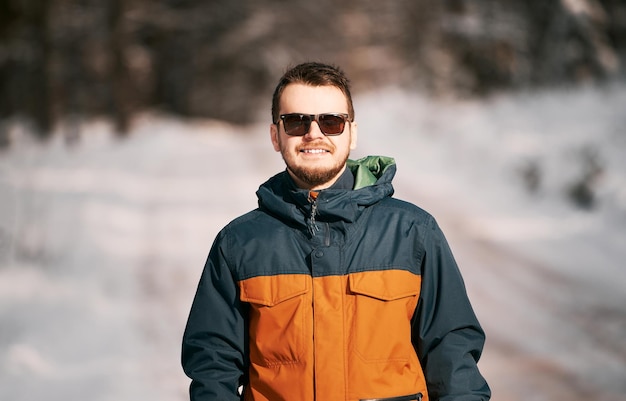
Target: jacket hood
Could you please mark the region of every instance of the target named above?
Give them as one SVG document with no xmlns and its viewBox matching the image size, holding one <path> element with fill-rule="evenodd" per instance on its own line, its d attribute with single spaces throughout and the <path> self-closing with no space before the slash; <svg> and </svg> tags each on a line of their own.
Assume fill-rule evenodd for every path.
<svg viewBox="0 0 626 401">
<path fill-rule="evenodd" d="M 390 172 L 389 181 L 390 183 L 395 173 L 395 161 L 393 158 L 384 156 L 369 156 L 356 160 L 347 160 L 347 166 L 352 172 L 355 178 L 355 190 L 368 186 L 376 184 L 379 179 L 383 177 L 384 173 L 389 169 L 394 170 Z"/>
<path fill-rule="evenodd" d="M 339 221 L 352 222 L 356 220 L 365 208 L 372 205 L 393 194 L 392 180 L 396 171 L 395 161 L 392 157 L 378 156 L 368 156 L 357 160 L 347 160 L 347 168 L 353 173 L 355 185 L 353 190 L 329 188 L 319 191 L 316 202 L 315 220 L 323 222 L 332 222 Z M 260 209 L 283 220 L 288 224 L 300 227 L 306 227 L 311 214 L 312 203 L 309 199 L 309 191 L 297 187 L 287 172 L 287 170 L 277 174 L 261 185 L 256 193 Z"/>
</svg>

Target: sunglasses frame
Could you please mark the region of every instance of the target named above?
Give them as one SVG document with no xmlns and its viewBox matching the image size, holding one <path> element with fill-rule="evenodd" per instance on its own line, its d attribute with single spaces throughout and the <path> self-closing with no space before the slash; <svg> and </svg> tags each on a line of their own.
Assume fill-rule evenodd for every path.
<svg viewBox="0 0 626 401">
<path fill-rule="evenodd" d="M 342 134 L 345 130 L 345 124 L 352 122 L 350 118 L 348 113 L 324 113 L 316 114 L 294 113 L 288 113 L 286 114 L 281 114 L 279 117 L 279 121 L 275 123 L 278 127 L 281 120 L 283 122 L 283 126 L 285 133 L 289 136 L 303 136 L 309 133 L 311 129 L 311 125 L 314 120 L 317 123 L 320 130 L 325 136 L 337 136 Z M 320 124 L 320 117 L 324 116 L 330 116 L 343 118 L 342 119 L 343 128 L 341 132 L 335 133 L 326 133 L 323 128 L 323 124 Z M 306 129 L 304 133 L 300 135 L 296 134 L 290 134 L 285 127 L 285 118 L 290 116 L 299 116 L 301 120 L 300 124 L 304 126 Z M 303 118 L 308 117 L 308 121 Z"/>
</svg>

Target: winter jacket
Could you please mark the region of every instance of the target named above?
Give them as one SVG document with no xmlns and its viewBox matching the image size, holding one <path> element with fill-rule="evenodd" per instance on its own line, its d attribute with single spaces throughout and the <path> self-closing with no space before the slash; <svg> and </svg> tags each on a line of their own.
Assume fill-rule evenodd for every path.
<svg viewBox="0 0 626 401">
<path fill-rule="evenodd" d="M 260 207 L 230 222 L 217 236 L 211 249 L 196 292 L 183 339 L 182 362 L 186 374 L 192 379 L 190 393 L 192 401 L 316 401 L 365 400 L 414 395 L 411 399 L 438 401 L 490 399 L 489 387 L 476 367 L 484 342 L 484 335 L 468 300 L 462 278 L 445 238 L 433 217 L 415 205 L 393 198 L 392 179 L 397 168 L 392 158 L 369 157 L 356 161 L 348 161 L 350 179 L 354 182 L 354 189 L 329 188 L 321 191 L 313 201 L 308 191 L 296 188 L 287 172 L 278 173 L 257 190 Z M 242 396 L 237 395 L 240 385 L 244 388 Z"/>
</svg>

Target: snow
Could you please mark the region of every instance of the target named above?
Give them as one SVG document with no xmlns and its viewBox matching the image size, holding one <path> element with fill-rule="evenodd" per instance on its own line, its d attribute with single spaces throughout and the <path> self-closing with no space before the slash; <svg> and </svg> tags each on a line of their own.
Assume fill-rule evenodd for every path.
<svg viewBox="0 0 626 401">
<path fill-rule="evenodd" d="M 107 121 L 84 121 L 75 126 L 62 126 L 46 144 L 35 141 L 22 124 L 9 123 L 13 146 L 0 155 L 0 400 L 186 400 L 188 382 L 179 365 L 180 340 L 195 288 L 209 248 L 218 230 L 233 218 L 256 206 L 255 189 L 268 177 L 283 168 L 281 157 L 271 149 L 267 122 L 243 128 L 212 121 L 184 120 L 148 113 L 137 120 L 129 138 L 116 140 Z M 422 206 L 436 217 L 447 235 L 465 277 L 468 291 L 489 338 L 480 364 L 494 391 L 494 400 L 550 400 L 581 396 L 608 401 L 624 399 L 626 370 L 626 265 L 626 85 L 615 84 L 604 87 L 585 87 L 496 95 L 483 101 L 432 99 L 394 87 L 355 97 L 360 142 L 352 158 L 376 153 L 397 158 L 396 196 Z M 590 207 L 573 202 L 568 193 L 585 175 L 596 200 Z M 79 130 L 81 139 L 74 143 L 64 133 Z"/>
</svg>

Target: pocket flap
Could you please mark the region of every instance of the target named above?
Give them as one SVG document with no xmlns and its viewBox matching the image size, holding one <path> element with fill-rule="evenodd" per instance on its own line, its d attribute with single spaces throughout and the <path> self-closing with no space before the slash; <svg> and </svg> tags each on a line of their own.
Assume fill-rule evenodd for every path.
<svg viewBox="0 0 626 401">
<path fill-rule="evenodd" d="M 420 293 L 421 277 L 408 271 L 402 270 L 384 270 L 380 271 L 372 271 L 350 274 L 349 281 L 350 290 L 355 293 L 387 301 L 418 295 Z"/>
<path fill-rule="evenodd" d="M 244 280 L 239 282 L 240 292 L 240 298 L 242 301 L 269 306 L 273 306 L 294 297 L 307 293 L 310 287 L 310 276 L 301 274 L 281 274 L 283 275 L 265 276 L 259 276 Z"/>
</svg>

